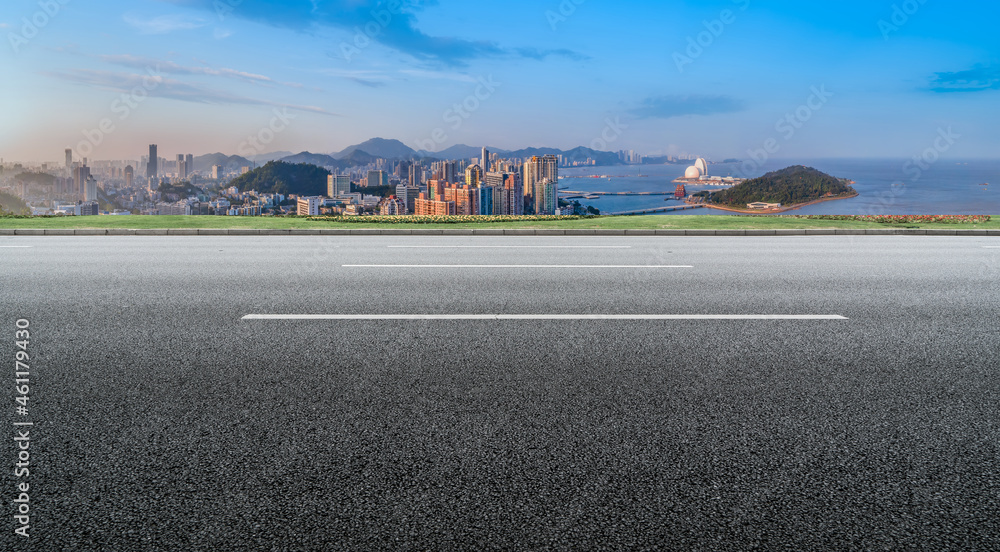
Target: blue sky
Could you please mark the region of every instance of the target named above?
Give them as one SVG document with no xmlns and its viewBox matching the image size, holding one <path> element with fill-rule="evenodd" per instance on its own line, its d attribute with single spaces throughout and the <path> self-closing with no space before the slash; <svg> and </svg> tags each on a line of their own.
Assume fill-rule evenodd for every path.
<svg viewBox="0 0 1000 552">
<path fill-rule="evenodd" d="M 530 146 L 632 149 L 644 154 L 697 154 L 715 159 L 742 158 L 769 143 L 778 158 L 855 157 L 913 157 L 933 145 L 942 128 L 960 136 L 944 155 L 959 158 L 996 158 L 1000 149 L 1000 33 L 996 32 L 1000 9 L 995 2 L 944 2 L 940 0 L 807 2 L 746 0 L 668 2 L 577 0 L 524 1 L 208 0 L 132 0 L 128 2 L 80 0 L 14 1 L 5 5 L 0 28 L 6 39 L 0 54 L 6 74 L 0 86 L 4 107 L 0 155 L 8 160 L 59 160 L 67 146 L 99 159 L 137 158 L 149 143 L 158 143 L 160 154 L 289 150 L 329 153 L 373 137 L 397 138 L 411 147 L 437 150 L 459 143 L 515 149 Z"/>
</svg>

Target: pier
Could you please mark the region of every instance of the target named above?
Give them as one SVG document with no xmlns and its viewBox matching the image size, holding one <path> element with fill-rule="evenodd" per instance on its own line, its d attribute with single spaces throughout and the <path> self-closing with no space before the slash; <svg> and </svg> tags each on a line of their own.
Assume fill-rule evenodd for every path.
<svg viewBox="0 0 1000 552">
<path fill-rule="evenodd" d="M 582 197 L 587 196 L 667 196 L 674 195 L 674 192 L 614 192 L 584 191 L 560 190 L 564 196 L 570 195 L 575 197 L 578 196 Z"/>
</svg>

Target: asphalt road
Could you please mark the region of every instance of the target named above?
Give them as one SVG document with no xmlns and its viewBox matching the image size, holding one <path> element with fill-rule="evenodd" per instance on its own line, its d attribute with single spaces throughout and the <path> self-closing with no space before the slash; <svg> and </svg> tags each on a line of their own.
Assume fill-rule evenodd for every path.
<svg viewBox="0 0 1000 552">
<path fill-rule="evenodd" d="M 16 319 L 30 320 L 30 415 L 16 415 L 13 370 L 5 373 L 4 520 L 0 550 L 936 550 L 1000 550 L 1000 239 L 943 237 L 632 238 L 212 237 L 0 237 L 0 355 L 13 367 Z M 835 320 L 500 320 L 244 320 L 254 314 L 484 315 L 840 315 Z M 30 482 L 30 538 L 14 536 L 16 484 Z M 30 421 L 30 476 L 16 479 L 16 422 Z"/>
</svg>

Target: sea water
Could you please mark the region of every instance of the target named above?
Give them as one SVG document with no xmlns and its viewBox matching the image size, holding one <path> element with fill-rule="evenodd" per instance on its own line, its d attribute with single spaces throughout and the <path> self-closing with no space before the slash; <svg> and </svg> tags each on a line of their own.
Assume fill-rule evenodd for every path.
<svg viewBox="0 0 1000 552">
<path fill-rule="evenodd" d="M 760 167 L 747 164 L 716 164 L 709 167 L 711 176 L 755 177 L 792 165 L 810 166 L 833 176 L 856 181 L 854 188 L 861 194 L 856 198 L 825 202 L 786 212 L 790 214 L 836 214 L 859 215 L 902 214 L 1000 214 L 1000 161 L 966 160 L 940 160 L 933 164 L 921 167 L 909 159 L 820 159 L 816 160 L 783 160 L 771 161 Z M 684 175 L 686 165 L 644 165 L 573 168 L 560 168 L 560 187 L 578 191 L 633 192 L 673 192 L 677 185 L 672 181 Z M 584 205 L 591 205 L 605 213 L 652 209 L 685 204 L 669 196 L 604 196 L 597 200 L 574 199 Z M 681 210 L 673 214 L 733 214 L 715 209 Z M 689 195 L 704 190 L 716 190 L 724 188 L 687 185 Z M 578 178 L 604 174 L 612 178 Z"/>
</svg>

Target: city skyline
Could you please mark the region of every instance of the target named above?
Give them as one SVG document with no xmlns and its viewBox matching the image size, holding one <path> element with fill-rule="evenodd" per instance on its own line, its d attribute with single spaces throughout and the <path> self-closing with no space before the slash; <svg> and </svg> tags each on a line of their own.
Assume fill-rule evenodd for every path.
<svg viewBox="0 0 1000 552">
<path fill-rule="evenodd" d="M 242 150 L 330 153 L 377 136 L 399 140 L 413 149 L 439 151 L 460 143 L 508 149 L 589 147 L 603 151 L 634 150 L 643 155 L 699 155 L 714 159 L 743 158 L 773 139 L 779 158 L 856 157 L 911 157 L 927 149 L 942 130 L 962 138 L 943 156 L 958 158 L 996 158 L 1000 140 L 991 130 L 1000 120 L 994 106 L 1000 85 L 992 27 L 1000 8 L 964 3 L 945 5 L 918 1 L 804 6 L 747 0 L 662 4 L 628 1 L 611 6 L 577 0 L 541 4 L 520 1 L 472 6 L 453 1 L 385 3 L 361 1 L 153 0 L 95 5 L 55 1 L 22 5 L 0 19 L 7 43 L 2 52 L 18 82 L 6 95 L 10 108 L 0 154 L 5 160 L 56 161 L 64 149 L 89 144 L 91 159 L 138 159 L 146 144 L 159 144 L 161 151 L 240 154 Z"/>
</svg>

